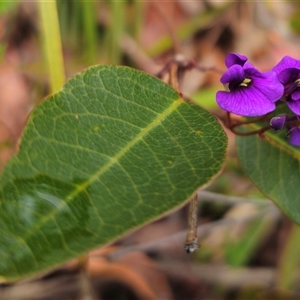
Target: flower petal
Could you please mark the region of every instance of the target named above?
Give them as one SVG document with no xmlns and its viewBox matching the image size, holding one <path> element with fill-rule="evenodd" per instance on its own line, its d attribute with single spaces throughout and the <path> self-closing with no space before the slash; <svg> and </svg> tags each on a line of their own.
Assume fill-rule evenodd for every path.
<svg viewBox="0 0 300 300">
<path fill-rule="evenodd" d="M 231 53 L 227 55 L 225 59 L 225 64 L 227 68 L 231 68 L 230 67 L 237 64 L 238 65 L 243 66 L 248 59 L 246 56 L 234 53 Z"/>
<path fill-rule="evenodd" d="M 297 90 L 291 93 L 291 99 L 295 101 L 296 101 L 300 100 L 300 89 L 297 89 Z"/>
<path fill-rule="evenodd" d="M 292 128 L 290 132 L 290 144 L 294 146 L 298 146 L 299 148 L 300 144 L 300 129 L 298 128 Z"/>
<path fill-rule="evenodd" d="M 289 83 L 295 82 L 298 78 L 299 79 L 300 70 L 296 68 L 287 68 L 283 70 L 278 74 L 277 74 L 279 81 L 285 85 Z"/>
<path fill-rule="evenodd" d="M 275 71 L 277 75 L 283 71 L 284 70 L 288 68 L 293 68 L 300 69 L 300 61 L 293 58 L 289 56 L 284 56 L 281 61 L 273 68 L 273 71 Z"/>
<path fill-rule="evenodd" d="M 293 112 L 297 115 L 300 115 L 300 101 L 286 101 L 286 103 L 292 112 Z"/>
<path fill-rule="evenodd" d="M 271 71 L 271 72 L 260 73 L 260 76 L 253 76 L 252 78 L 253 82 L 252 86 L 256 88 L 268 99 L 273 102 L 275 102 L 280 99 L 283 95 L 284 91 L 284 87 L 277 78 L 276 73 Z"/>
<path fill-rule="evenodd" d="M 253 70 L 257 71 L 259 74 L 260 72 L 255 69 L 253 65 L 252 63 L 251 65 L 251 63 L 247 61 L 247 63 L 246 61 L 243 67 L 246 73 L 247 71 L 248 73 L 248 69 L 250 72 L 253 72 Z"/>
<path fill-rule="evenodd" d="M 238 115 L 251 117 L 254 116 L 260 116 L 270 112 L 275 109 L 275 104 L 267 99 L 264 94 L 257 89 L 250 86 L 248 87 L 242 87 L 237 90 L 230 92 L 221 91 L 217 92 L 216 97 L 217 102 L 220 107 L 224 110 Z"/>
<path fill-rule="evenodd" d="M 220 80 L 222 84 L 232 83 L 238 85 L 243 82 L 244 78 L 244 72 L 243 67 L 242 67 L 238 65 L 233 65 L 223 74 Z"/>
</svg>

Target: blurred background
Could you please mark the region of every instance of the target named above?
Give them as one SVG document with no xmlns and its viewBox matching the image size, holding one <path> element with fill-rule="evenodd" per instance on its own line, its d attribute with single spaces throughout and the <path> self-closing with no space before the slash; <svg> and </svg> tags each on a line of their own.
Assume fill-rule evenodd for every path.
<svg viewBox="0 0 300 300">
<path fill-rule="evenodd" d="M 0 299 L 99 299 L 106 300 L 121 299 L 125 300 L 154 299 L 178 300 L 189 299 L 300 299 L 300 274 L 298 270 L 300 255 L 300 235 L 298 227 L 288 220 L 271 201 L 265 198 L 243 174 L 235 154 L 234 136 L 229 131 L 229 149 L 227 163 L 221 175 L 204 191 L 199 192 L 199 223 L 198 232 L 201 248 L 193 254 L 185 254 L 184 247 L 187 224 L 187 206 L 124 237 L 110 246 L 91 252 L 86 262 L 73 261 L 45 275 L 15 284 L 0 283 Z M 230 51 L 246 55 L 257 68 L 264 71 L 270 70 L 285 54 L 300 59 L 300 1 L 187 1 L 183 0 L 151 1 L 132 0 L 114 1 L 56 0 L 61 39 L 57 36 L 53 38 L 53 43 L 61 42 L 64 75 L 67 79 L 92 65 L 99 64 L 127 65 L 159 77 L 168 82 L 168 70 L 175 64 L 180 72 L 179 90 L 185 95 L 217 115 L 221 113 L 215 103 L 215 92 L 223 87 L 218 80 L 225 69 L 224 58 Z M 39 1 L 0 1 L 0 169 L 17 149 L 18 141 L 31 110 L 48 95 L 53 92 L 45 48 L 46 23 L 53 22 L 42 17 Z M 192 61 L 198 68 L 185 68 Z"/>
</svg>

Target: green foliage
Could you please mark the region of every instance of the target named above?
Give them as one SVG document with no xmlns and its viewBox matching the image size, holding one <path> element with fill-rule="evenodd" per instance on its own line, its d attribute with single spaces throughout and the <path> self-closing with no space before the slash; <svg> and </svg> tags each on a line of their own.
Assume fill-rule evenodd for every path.
<svg viewBox="0 0 300 300">
<path fill-rule="evenodd" d="M 257 136 L 241 137 L 237 137 L 238 156 L 242 167 L 246 174 L 253 182 L 264 194 L 275 202 L 283 211 L 287 216 L 300 225 L 300 195 L 298 192 L 298 186 L 300 186 L 300 149 L 289 145 L 288 141 L 284 137 L 284 132 L 279 133 L 268 131 L 263 140 Z M 252 125 L 251 130 L 256 129 L 259 127 Z"/>
<path fill-rule="evenodd" d="M 78 57 L 88 65 L 96 64 L 99 50 L 98 45 L 98 30 L 97 13 L 103 4 L 103 2 L 89 1 L 78 1 L 68 0 L 70 1 L 57 0 L 57 7 L 59 18 L 60 28 L 61 26 L 62 41 L 65 47 L 74 50 Z M 103 47 L 103 42 L 100 46 Z"/>
<path fill-rule="evenodd" d="M 269 131 L 265 134 L 265 138 L 261 140 L 258 136 L 242 137 L 237 138 L 238 154 L 241 165 L 247 175 L 260 190 L 267 196 L 276 203 L 279 208 L 293 221 L 300 224 L 300 196 L 298 192 L 298 187 L 300 183 L 300 179 L 299 175 L 300 169 L 300 149 L 289 144 L 285 136 L 284 130 L 280 132 Z M 300 234 L 299 227 L 295 225 L 289 238 L 283 250 L 279 265 L 278 286 L 283 289 L 291 289 L 295 284 L 295 275 L 298 269 L 299 261 L 297 254 L 300 247 Z M 253 129 L 259 129 L 257 125 L 247 126 Z M 279 107 L 276 113 L 285 112 Z"/>
<path fill-rule="evenodd" d="M 58 265 L 65 261 L 83 254 L 91 249 L 113 241 L 125 233 L 157 218 L 187 201 L 199 187 L 206 184 L 219 173 L 225 158 L 227 143 L 226 136 L 216 118 L 200 107 L 182 100 L 176 91 L 156 78 L 146 74 L 126 67 L 95 66 L 69 80 L 60 92 L 47 99 L 34 110 L 24 131 L 18 154 L 13 157 L 7 165 L 0 179 L 0 229 L 0 273 L 3 279 L 13 280 L 32 275 Z"/>
<path fill-rule="evenodd" d="M 144 2 L 135 0 L 131 1 L 76 1 L 72 0 L 68 1 L 58 0 L 57 3 L 62 35 L 62 40 L 65 46 L 72 49 L 80 58 L 80 62 L 89 65 L 99 62 L 105 62 L 111 64 L 120 64 L 122 60 L 122 40 L 126 34 L 131 35 L 138 43 L 144 17 Z M 101 22 L 99 22 L 99 15 L 96 14 L 102 10 Z"/>
</svg>

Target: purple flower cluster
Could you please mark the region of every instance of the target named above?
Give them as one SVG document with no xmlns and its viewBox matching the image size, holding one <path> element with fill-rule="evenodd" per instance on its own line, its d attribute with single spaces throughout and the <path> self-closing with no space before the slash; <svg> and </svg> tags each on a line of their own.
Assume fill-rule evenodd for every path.
<svg viewBox="0 0 300 300">
<path fill-rule="evenodd" d="M 286 103 L 292 115 L 282 115 L 271 118 L 270 126 L 275 130 L 280 130 L 287 127 L 290 139 L 290 144 L 296 146 L 300 146 L 300 61 L 286 56 L 269 72 L 260 72 L 249 62 L 247 57 L 239 54 L 232 53 L 226 56 L 225 62 L 227 70 L 223 75 L 220 80 L 225 87 L 226 91 L 218 91 L 216 95 L 216 99 L 219 106 L 225 111 L 239 115 L 249 117 L 263 116 L 275 110 L 276 106 L 280 103 Z"/>
</svg>

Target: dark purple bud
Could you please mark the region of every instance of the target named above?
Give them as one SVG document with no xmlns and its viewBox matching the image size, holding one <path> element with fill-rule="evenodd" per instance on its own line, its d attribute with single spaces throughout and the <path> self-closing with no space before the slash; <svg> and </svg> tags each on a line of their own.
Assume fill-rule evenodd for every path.
<svg viewBox="0 0 300 300">
<path fill-rule="evenodd" d="M 286 116 L 284 115 L 279 116 L 274 117 L 270 120 L 270 124 L 271 128 L 275 130 L 276 131 L 277 131 L 281 130 L 284 126 L 286 121 Z"/>
<path fill-rule="evenodd" d="M 295 127 L 291 129 L 289 133 L 290 140 L 290 144 L 293 146 L 300 147 L 300 129 Z"/>
</svg>

